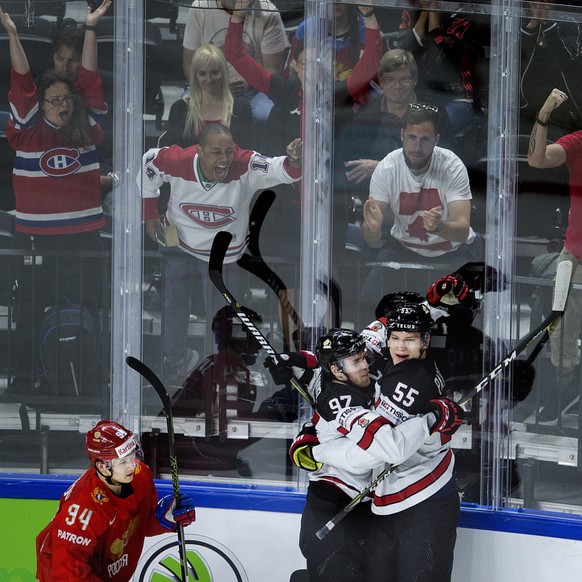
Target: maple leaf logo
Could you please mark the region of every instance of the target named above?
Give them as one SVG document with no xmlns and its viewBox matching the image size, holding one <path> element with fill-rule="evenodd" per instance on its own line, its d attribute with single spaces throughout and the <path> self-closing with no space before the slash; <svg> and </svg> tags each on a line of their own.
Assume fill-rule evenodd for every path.
<svg viewBox="0 0 582 582">
<path fill-rule="evenodd" d="M 423 218 L 419 215 L 407 228 L 408 233 L 412 238 L 416 238 L 424 242 L 427 242 L 429 238 L 428 233 L 424 227 L 423 222 Z"/>
</svg>

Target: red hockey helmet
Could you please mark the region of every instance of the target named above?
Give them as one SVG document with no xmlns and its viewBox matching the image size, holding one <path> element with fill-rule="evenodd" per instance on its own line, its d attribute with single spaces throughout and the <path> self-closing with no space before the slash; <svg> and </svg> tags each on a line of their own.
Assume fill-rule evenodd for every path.
<svg viewBox="0 0 582 582">
<path fill-rule="evenodd" d="M 136 439 L 134 433 L 125 428 L 119 424 L 108 420 L 102 420 L 86 434 L 86 452 L 92 462 L 99 460 L 106 461 L 121 458 L 137 450 L 138 444 Z"/>
</svg>

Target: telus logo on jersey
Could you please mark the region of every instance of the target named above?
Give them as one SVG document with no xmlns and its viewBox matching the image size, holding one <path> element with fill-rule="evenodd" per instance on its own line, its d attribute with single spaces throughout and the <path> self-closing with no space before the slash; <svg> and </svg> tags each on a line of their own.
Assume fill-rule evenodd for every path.
<svg viewBox="0 0 582 582">
<path fill-rule="evenodd" d="M 49 150 L 42 155 L 39 161 L 40 169 L 47 175 L 53 177 L 63 177 L 75 173 L 81 166 L 79 159 L 80 154 L 78 150 L 73 148 L 58 147 Z"/>
<path fill-rule="evenodd" d="M 188 576 L 188 582 L 212 582 L 216 581 L 225 582 L 249 582 L 248 576 L 238 558 L 227 548 L 218 541 L 204 536 L 195 535 L 189 536 L 185 539 Z M 180 570 L 180 564 L 178 554 L 177 541 L 170 540 L 164 535 L 164 539 L 152 545 L 142 556 L 133 580 L 137 582 L 174 582 L 179 578 Z"/>
<path fill-rule="evenodd" d="M 180 204 L 181 210 L 191 219 L 197 224 L 205 228 L 214 229 L 221 228 L 233 222 L 236 218 L 233 207 L 228 207 L 208 205 L 188 203 Z"/>
</svg>

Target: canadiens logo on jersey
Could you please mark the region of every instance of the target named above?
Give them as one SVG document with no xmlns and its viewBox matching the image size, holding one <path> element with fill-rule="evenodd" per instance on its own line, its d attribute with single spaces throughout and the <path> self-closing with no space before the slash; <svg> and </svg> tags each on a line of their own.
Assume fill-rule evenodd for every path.
<svg viewBox="0 0 582 582">
<path fill-rule="evenodd" d="M 63 177 L 74 173 L 82 166 L 79 160 L 80 152 L 75 148 L 57 147 L 46 151 L 41 157 L 39 161 L 40 168 L 45 175 L 53 177 Z"/>
<path fill-rule="evenodd" d="M 94 501 L 100 505 L 102 505 L 105 503 L 109 502 L 109 498 L 104 490 L 98 487 L 93 490 L 93 491 L 91 495 Z"/>
<path fill-rule="evenodd" d="M 234 208 L 230 207 L 189 203 L 185 203 L 180 205 L 181 210 L 192 220 L 197 224 L 205 228 L 212 229 L 216 229 L 221 228 L 233 222 L 236 218 Z"/>
</svg>

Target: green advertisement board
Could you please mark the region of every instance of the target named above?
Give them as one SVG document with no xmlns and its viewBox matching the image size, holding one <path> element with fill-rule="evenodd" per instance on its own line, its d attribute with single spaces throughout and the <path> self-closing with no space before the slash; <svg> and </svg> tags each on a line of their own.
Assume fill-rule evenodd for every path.
<svg viewBox="0 0 582 582">
<path fill-rule="evenodd" d="M 58 501 L 51 500 L 13 499 L 0 499 L 0 514 L 1 518 L 0 537 L 0 582 L 36 582 L 36 569 L 35 542 L 36 536 L 52 518 L 58 506 Z"/>
</svg>

